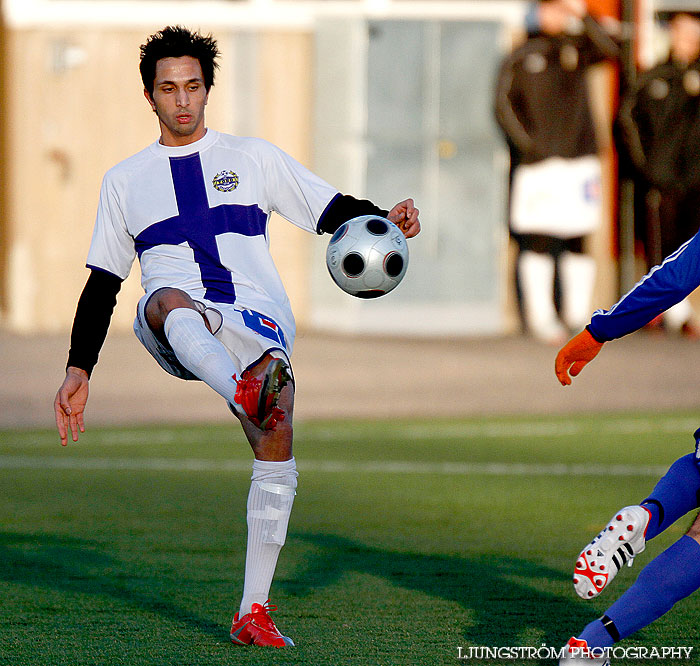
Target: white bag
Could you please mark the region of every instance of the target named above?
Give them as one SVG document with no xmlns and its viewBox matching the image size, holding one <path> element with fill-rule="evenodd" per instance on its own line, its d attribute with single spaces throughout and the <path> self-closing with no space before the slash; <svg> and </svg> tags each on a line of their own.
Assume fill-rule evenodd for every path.
<svg viewBox="0 0 700 666">
<path fill-rule="evenodd" d="M 597 229 L 601 218 L 601 165 L 598 156 L 591 155 L 577 158 L 552 157 L 536 163 L 516 166 L 513 179 L 511 197 L 511 228 L 515 233 L 530 234 L 542 234 L 562 238 L 583 236 Z"/>
</svg>

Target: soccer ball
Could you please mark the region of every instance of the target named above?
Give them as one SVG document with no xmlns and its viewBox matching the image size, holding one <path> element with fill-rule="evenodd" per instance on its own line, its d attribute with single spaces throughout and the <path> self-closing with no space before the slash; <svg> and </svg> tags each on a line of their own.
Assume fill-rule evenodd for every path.
<svg viewBox="0 0 700 666">
<path fill-rule="evenodd" d="M 335 283 L 345 292 L 359 298 L 373 298 L 381 296 L 392 290 L 400 283 L 406 272 L 408 264 L 408 249 L 405 237 L 399 228 L 387 219 L 373 215 L 365 215 L 350 220 L 342 224 L 331 237 L 326 254 L 326 263 L 330 274 Z"/>
</svg>

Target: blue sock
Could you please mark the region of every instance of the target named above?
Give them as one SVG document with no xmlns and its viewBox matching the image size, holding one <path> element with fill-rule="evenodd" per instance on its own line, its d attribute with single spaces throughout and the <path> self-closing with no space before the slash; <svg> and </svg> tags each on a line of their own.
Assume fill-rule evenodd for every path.
<svg viewBox="0 0 700 666">
<path fill-rule="evenodd" d="M 688 454 L 675 461 L 668 471 L 657 483 L 649 497 L 641 503 L 652 515 L 646 533 L 646 541 L 652 539 L 688 512 L 700 506 L 700 470 L 696 463 L 695 454 Z"/>
<path fill-rule="evenodd" d="M 586 641 L 589 648 L 597 647 L 599 648 L 608 647 L 612 647 L 614 643 L 612 636 L 604 626 L 601 619 L 596 619 L 585 627 L 583 631 L 578 637 L 578 638 Z"/>
<path fill-rule="evenodd" d="M 691 537 L 685 535 L 653 560 L 641 571 L 634 585 L 621 596 L 608 610 L 606 614 L 614 623 L 622 639 L 646 626 L 666 613 L 678 601 L 688 596 L 700 587 L 700 544 Z"/>
<path fill-rule="evenodd" d="M 605 615 L 613 622 L 621 640 L 653 622 L 671 609 L 676 602 L 688 596 L 700 587 L 700 544 L 687 534 L 649 563 L 641 572 L 633 586 L 628 590 L 606 611 Z M 600 619 L 589 624 L 578 638 L 586 640 L 589 647 L 610 647 L 615 642 Z"/>
</svg>

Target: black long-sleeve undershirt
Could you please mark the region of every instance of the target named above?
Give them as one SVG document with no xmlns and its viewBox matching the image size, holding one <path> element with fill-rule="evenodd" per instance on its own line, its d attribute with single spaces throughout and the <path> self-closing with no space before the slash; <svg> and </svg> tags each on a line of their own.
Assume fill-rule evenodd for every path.
<svg viewBox="0 0 700 666">
<path fill-rule="evenodd" d="M 387 217 L 389 211 L 380 208 L 368 200 L 357 199 L 350 195 L 344 195 L 340 194 L 332 199 L 320 217 L 318 228 L 318 233 L 333 233 L 345 222 L 356 217 L 364 215 L 377 215 L 383 217 Z"/>
<path fill-rule="evenodd" d="M 113 274 L 93 269 L 79 298 L 71 334 L 71 343 L 67 365 L 83 369 L 90 376 L 98 359 L 99 353 L 105 341 L 114 308 L 116 304 L 116 297 L 121 288 L 122 280 Z"/>
</svg>

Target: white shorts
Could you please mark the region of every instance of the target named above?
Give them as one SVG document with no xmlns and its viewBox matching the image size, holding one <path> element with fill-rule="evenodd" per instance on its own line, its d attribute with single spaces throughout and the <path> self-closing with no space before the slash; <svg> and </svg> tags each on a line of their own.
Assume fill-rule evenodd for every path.
<svg viewBox="0 0 700 666">
<path fill-rule="evenodd" d="M 238 308 L 232 305 L 198 301 L 193 299 L 198 311 L 204 315 L 209 323 L 213 334 L 225 347 L 229 355 L 242 372 L 255 365 L 267 355 L 285 359 L 291 368 L 289 357 L 293 342 L 272 318 L 249 309 Z M 164 370 L 176 377 L 187 380 L 199 380 L 179 362 L 172 348 L 159 340 L 146 322 L 145 309 L 150 298 L 155 292 L 143 295 L 138 304 L 134 325 L 134 331 L 138 339 Z"/>
<path fill-rule="evenodd" d="M 600 224 L 602 212 L 601 179 L 601 163 L 596 155 L 589 155 L 576 158 L 551 157 L 537 163 L 520 165 L 514 171 L 511 195 L 511 229 L 518 234 L 542 234 L 562 238 L 571 238 L 583 236 L 593 232 Z"/>
</svg>

